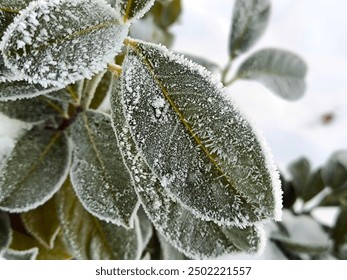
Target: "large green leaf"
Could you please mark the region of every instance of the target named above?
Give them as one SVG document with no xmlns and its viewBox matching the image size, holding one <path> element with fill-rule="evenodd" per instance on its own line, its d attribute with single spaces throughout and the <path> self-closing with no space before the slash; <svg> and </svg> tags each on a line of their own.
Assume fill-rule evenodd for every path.
<svg viewBox="0 0 347 280">
<path fill-rule="evenodd" d="M 305 78 L 307 70 L 305 62 L 298 56 L 290 52 L 278 49 L 273 49 L 269 48 L 267 49 L 263 49 L 256 52 L 243 62 L 238 70 L 237 77 L 240 79 L 254 80 L 259 82 L 283 98 L 289 100 L 295 100 L 303 96 L 306 89 Z"/>
<path fill-rule="evenodd" d="M 137 197 L 132 185 L 129 173 L 123 162 L 122 156 L 119 150 L 118 144 L 111 125 L 111 120 L 109 116 L 95 111 L 85 111 L 80 114 L 73 125 L 72 133 L 72 137 L 74 144 L 73 158 L 70 176 L 77 195 L 85 208 L 94 215 L 103 220 L 127 227 L 132 227 L 135 214 L 137 207 Z"/>
<path fill-rule="evenodd" d="M 128 30 L 128 24 L 121 23 L 116 16 L 116 12 L 103 0 L 94 1 L 88 0 L 60 0 L 58 1 L 34 1 L 15 18 L 13 22 L 8 28 L 2 40 L 1 47 L 4 57 L 5 63 L 15 74 L 31 82 L 39 83 L 44 86 L 50 85 L 63 86 L 84 78 L 89 78 L 106 67 L 107 62 L 111 61 L 120 49 Z"/>
<path fill-rule="evenodd" d="M 146 164 L 138 154 L 137 149 L 130 133 L 123 109 L 123 104 L 122 95 L 120 92 L 120 82 L 115 80 L 111 98 L 111 106 L 114 128 L 119 140 L 125 163 L 131 172 L 135 188 L 147 215 L 161 235 L 176 248 L 190 258 L 212 258 L 223 254 L 243 251 L 254 252 L 258 251 L 262 243 L 262 236 L 258 228 L 254 226 L 249 226 L 244 229 L 240 229 L 232 227 L 222 227 L 212 222 L 207 222 L 198 218 L 170 197 L 165 189 L 161 186 L 160 181 L 155 178 Z"/>
<path fill-rule="evenodd" d="M 44 96 L 37 96 L 39 97 L 28 99 L 22 99 L 11 101 L 0 101 L 0 112 L 10 118 L 17 119 L 26 122 L 33 123 L 45 120 L 49 118 L 58 116 L 63 117 L 64 115 L 63 105 Z"/>
<path fill-rule="evenodd" d="M 135 222 L 135 229 L 129 229 L 99 220 L 95 217 L 89 214 L 79 202 L 73 190 L 69 181 L 67 181 L 62 189 L 57 193 L 57 203 L 60 221 L 63 233 L 66 241 L 74 257 L 78 259 L 97 259 L 101 260 L 114 259 L 139 259 L 141 255 L 140 232 L 138 222 Z"/>
<path fill-rule="evenodd" d="M 1 256 L 3 252 L 9 245 L 11 241 L 12 235 L 11 227 L 10 224 L 10 220 L 8 214 L 4 212 L 0 211 L 0 256 Z"/>
<path fill-rule="evenodd" d="M 278 219 L 281 214 L 281 192 L 278 174 L 270 157 L 251 125 L 225 96 L 222 88 L 205 69 L 180 56 L 171 53 L 163 47 L 138 41 L 128 40 L 128 54 L 123 66 L 122 88 L 126 116 L 132 134 L 141 154 L 161 184 L 173 198 L 177 200 L 186 208 L 202 219 L 213 221 L 221 225 L 233 225 L 241 227 L 265 219 Z"/>
<path fill-rule="evenodd" d="M 238 56 L 238 55 L 247 51 L 255 44 L 264 32 L 267 26 L 270 14 L 271 6 L 269 0 L 236 0 L 233 11 L 232 25 L 229 40 L 229 54 L 232 59 Z"/>
<path fill-rule="evenodd" d="M 67 176 L 68 172 L 71 154 L 70 142 L 65 133 L 44 128 L 44 126 L 34 126 L 31 130 L 27 132 L 19 139 L 9 157 L 5 160 L 0 169 L 0 209 L 12 212 L 25 212 L 35 208 L 49 200 L 53 195 L 61 186 Z"/>
<path fill-rule="evenodd" d="M 2 37 L 5 31 L 9 24 L 13 21 L 14 17 L 18 15 L 20 11 L 21 10 L 25 8 L 32 0 L 0 0 L 0 38 Z"/>
<path fill-rule="evenodd" d="M 44 246 L 48 248 L 54 248 L 54 242 L 60 230 L 59 220 L 57 214 L 54 197 L 47 202 L 43 205 L 33 210 L 23 213 L 21 217 L 24 225 L 27 231 L 37 240 Z"/>
<path fill-rule="evenodd" d="M 124 22 L 128 21 L 131 22 L 136 20 L 142 17 L 150 8 L 154 3 L 155 0 L 106 0 L 114 6 L 118 13 L 122 18 Z"/>
</svg>

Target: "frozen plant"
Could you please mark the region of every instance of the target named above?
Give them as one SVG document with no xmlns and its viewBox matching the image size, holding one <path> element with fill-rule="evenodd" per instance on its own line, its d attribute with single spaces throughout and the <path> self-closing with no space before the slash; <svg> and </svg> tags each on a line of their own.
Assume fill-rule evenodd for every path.
<svg viewBox="0 0 347 280">
<path fill-rule="evenodd" d="M 265 30 L 270 15 L 270 2 L 266 0 L 244 0 L 235 2 L 229 48 L 230 52 L 229 63 L 222 73 L 222 84 L 206 68 L 179 54 L 173 54 L 165 46 L 127 37 L 130 26 L 141 18 L 154 5 L 150 12 L 154 22 L 164 35 L 170 34 L 167 29 L 179 15 L 180 1 L 125 0 L 49 0 L 26 1 L 0 0 L 1 51 L 0 62 L 0 112 L 30 124 L 30 128 L 23 132 L 13 149 L 0 164 L 0 250 L 2 257 L 10 259 L 75 259 L 210 258 L 242 252 L 259 253 L 264 245 L 263 223 L 281 220 L 281 189 L 279 176 L 267 147 L 246 118 L 226 96 L 224 87 L 239 79 L 257 80 L 286 99 L 296 99 L 304 93 L 306 67 L 302 60 L 290 52 L 274 49 L 266 49 L 256 52 L 243 62 L 233 78 L 228 79 L 231 62 L 250 49 Z M 195 57 L 191 57 L 209 67 L 213 65 Z"/>
</svg>

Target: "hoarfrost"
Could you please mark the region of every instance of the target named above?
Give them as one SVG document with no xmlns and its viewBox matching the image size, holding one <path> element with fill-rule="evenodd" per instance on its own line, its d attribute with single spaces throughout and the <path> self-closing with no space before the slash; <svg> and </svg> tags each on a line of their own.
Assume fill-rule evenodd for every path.
<svg viewBox="0 0 347 280">
<path fill-rule="evenodd" d="M 123 68 L 122 87 L 126 118 L 132 135 L 141 154 L 153 172 L 173 199 L 178 201 L 198 217 L 208 221 L 213 221 L 223 226 L 228 225 L 244 226 L 265 219 L 278 218 L 278 205 L 281 205 L 279 191 L 278 176 L 270 157 L 264 154 L 264 149 L 261 138 L 255 134 L 249 123 L 229 100 L 225 98 L 223 88 L 207 70 L 179 55 L 172 54 L 163 47 L 138 41 L 128 40 L 129 50 Z M 161 100 L 165 100 L 165 121 L 157 121 L 158 109 L 162 104 Z M 138 91 L 134 98 L 133 92 L 136 87 Z"/>
<path fill-rule="evenodd" d="M 127 21 L 131 23 L 138 20 L 139 19 L 144 16 L 144 15 L 151 7 L 154 4 L 155 0 L 142 0 L 138 1 L 120 0 L 107 0 L 116 10 L 120 17 L 125 21 Z"/>
<path fill-rule="evenodd" d="M 115 11 L 103 0 L 94 1 L 88 0 L 58 0 L 46 1 L 39 0 L 30 3 L 28 7 L 20 13 L 6 31 L 1 43 L 1 49 L 3 53 L 6 66 L 12 71 L 30 82 L 39 83 L 44 87 L 51 85 L 63 87 L 83 78 L 91 78 L 93 74 L 98 72 L 105 68 L 107 64 L 117 53 L 120 49 L 128 31 L 128 24 L 121 23 L 115 16 Z"/>
<path fill-rule="evenodd" d="M 110 118 L 106 115 L 95 111 L 87 111 L 80 114 L 73 125 L 72 136 L 74 144 L 73 160 L 70 175 L 75 190 L 84 207 L 95 216 L 103 220 L 127 227 L 133 227 L 134 212 L 137 211 L 137 197 L 132 185 L 128 171 L 124 165 L 111 124 Z"/>
</svg>

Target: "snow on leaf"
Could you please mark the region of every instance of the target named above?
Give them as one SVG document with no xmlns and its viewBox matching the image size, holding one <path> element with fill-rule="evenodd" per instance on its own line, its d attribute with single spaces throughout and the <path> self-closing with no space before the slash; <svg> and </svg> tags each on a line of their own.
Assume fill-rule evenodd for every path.
<svg viewBox="0 0 347 280">
<path fill-rule="evenodd" d="M 55 0 L 51 1 L 33 1 L 20 14 L 8 28 L 1 42 L 1 49 L 3 53 L 6 66 L 12 71 L 30 82 L 39 83 L 45 87 L 48 85 L 63 86 L 84 78 L 88 78 L 105 68 L 107 63 L 115 56 L 120 49 L 128 30 L 128 24 L 121 23 L 116 17 L 116 12 L 103 0 Z"/>
<path fill-rule="evenodd" d="M 128 54 L 123 65 L 122 89 L 126 116 L 131 132 L 139 151 L 163 187 L 186 208 L 202 219 L 215 222 L 221 225 L 234 225 L 240 227 L 265 219 L 279 219 L 281 212 L 280 184 L 277 171 L 265 147 L 250 124 L 225 96 L 221 85 L 217 83 L 206 69 L 180 56 L 172 54 L 164 47 L 139 41 L 128 40 Z"/>
<path fill-rule="evenodd" d="M 0 0 L 0 37 L 2 37 L 5 31 L 8 26 L 18 14 L 19 14 L 20 10 L 24 9 L 32 0 Z"/>
<path fill-rule="evenodd" d="M 0 256 L 1 256 L 3 252 L 9 245 L 11 241 L 12 235 L 10 224 L 10 220 L 8 214 L 4 212 L 0 211 Z"/>
<path fill-rule="evenodd" d="M 232 24 L 231 31 L 229 39 L 229 54 L 232 59 L 236 57 L 240 54 L 245 52 L 251 48 L 258 40 L 264 32 L 268 23 L 271 8 L 271 4 L 269 0 L 236 0 L 233 12 Z"/>
<path fill-rule="evenodd" d="M 295 100 L 303 96 L 306 89 L 305 76 L 306 76 L 307 68 L 305 62 L 298 56 L 290 52 L 278 49 L 273 49 L 269 48 L 267 49 L 263 49 L 256 52 L 243 62 L 238 70 L 237 77 L 241 79 L 254 80 L 262 84 L 269 89 L 283 98 L 289 100 Z"/>
<path fill-rule="evenodd" d="M 151 7 L 154 4 L 155 0 L 108 0 L 108 2 L 113 4 L 115 8 L 122 18 L 124 22 L 128 22 L 126 21 L 132 22 L 137 20 L 143 16 Z"/>
<path fill-rule="evenodd" d="M 69 181 L 67 181 L 61 190 L 57 193 L 57 203 L 59 216 L 63 233 L 66 241 L 74 257 L 78 259 L 96 259 L 100 260 L 115 259 L 122 259 L 127 260 L 140 258 L 141 253 L 138 233 L 139 231 L 136 227 L 139 227 L 138 222 L 135 223 L 135 229 L 129 229 L 99 220 L 95 217 L 88 213 L 79 201 L 74 192 Z"/>
<path fill-rule="evenodd" d="M 89 110 L 81 113 L 73 125 L 72 134 L 74 145 L 73 159 L 70 176 L 75 190 L 81 202 L 88 211 L 100 219 L 127 227 L 132 227 L 135 213 L 137 209 L 137 196 L 132 186 L 130 176 L 124 164 L 111 124 L 110 117 L 104 114 Z"/>
<path fill-rule="evenodd" d="M 38 248 L 34 248 L 26 250 L 21 250 L 7 249 L 4 254 L 4 258 L 7 260 L 35 260 L 38 254 Z"/>
<path fill-rule="evenodd" d="M 185 258 L 185 256 L 168 242 L 165 240 L 166 239 L 159 234 L 158 233 L 158 237 L 160 244 L 161 252 L 160 259 L 167 260 L 184 260 Z"/>
<path fill-rule="evenodd" d="M 5 159 L 0 169 L 0 209 L 11 212 L 25 212 L 35 208 L 49 200 L 53 195 L 61 186 L 67 176 L 70 161 L 71 153 L 70 141 L 64 133 L 50 129 L 46 129 L 41 126 L 34 126 L 31 130 L 27 132 L 19 139 L 9 157 Z"/>
<path fill-rule="evenodd" d="M 119 141 L 125 164 L 126 164 L 132 175 L 134 186 L 147 215 L 159 233 L 176 248 L 190 258 L 213 258 L 224 254 L 245 251 L 252 253 L 256 252 L 262 248 L 262 232 L 255 226 L 247 226 L 243 229 L 236 228 L 232 227 L 220 226 L 215 223 L 202 220 L 194 215 L 180 204 L 172 199 L 156 178 L 138 153 L 130 132 L 123 108 L 123 98 L 120 87 L 120 81 L 114 80 L 114 87 L 111 96 L 111 106 L 113 126 Z"/>
<path fill-rule="evenodd" d="M 54 246 L 54 242 L 60 230 L 59 220 L 58 218 L 54 199 L 50 199 L 50 200 L 41 206 L 33 210 L 23 213 L 21 216 L 24 226 L 29 233 L 44 246 L 52 249 Z"/>
<path fill-rule="evenodd" d="M 26 122 L 33 123 L 45 120 L 51 117 L 55 117 L 63 114 L 64 110 L 62 104 L 52 100 L 44 96 L 39 96 L 34 98 L 28 99 L 23 99 L 11 101 L 0 101 L 0 113 L 4 114 L 10 118 L 17 119 Z"/>
</svg>

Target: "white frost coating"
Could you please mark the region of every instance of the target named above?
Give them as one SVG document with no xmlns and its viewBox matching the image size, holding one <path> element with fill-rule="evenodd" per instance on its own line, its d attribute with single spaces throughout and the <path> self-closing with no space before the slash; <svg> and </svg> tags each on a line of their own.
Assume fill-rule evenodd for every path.
<svg viewBox="0 0 347 280">
<path fill-rule="evenodd" d="M 39 200 L 33 203 L 28 204 L 27 206 L 15 207 L 16 206 L 8 207 L 0 206 L 0 210 L 3 210 L 10 213 L 18 213 L 27 212 L 36 208 L 42 205 L 53 197 L 53 196 L 60 188 L 63 184 L 67 177 L 69 173 L 71 161 L 72 153 L 72 143 L 71 139 L 64 134 L 64 135 L 60 137 L 64 137 L 67 143 L 67 153 L 66 157 L 67 161 L 65 164 L 65 168 L 60 177 L 59 181 L 57 181 L 56 185 L 50 188 L 50 192 L 49 192 Z M 3 195 L 0 191 L 0 203 L 2 203 L 3 199 Z M 0 171 L 1 172 L 2 171 L 2 167 Z"/>
<path fill-rule="evenodd" d="M 166 130 L 173 130 L 168 138 L 164 135 L 166 142 L 157 143 L 157 139 L 153 141 L 152 136 L 147 138 L 149 134 L 154 135 L 165 130 L 164 126 L 158 126 L 153 121 L 147 122 L 152 119 L 150 112 L 146 115 L 141 112 L 149 112 L 151 107 L 157 109 L 161 104 L 154 97 L 161 96 L 160 89 L 154 81 L 144 92 L 140 92 L 135 88 L 136 82 L 145 85 L 152 81 L 152 74 L 160 80 L 170 96 L 177 102 L 182 102 L 177 107 L 185 112 L 185 106 L 189 109 L 190 104 L 200 115 L 183 116 L 196 126 L 193 130 L 197 134 L 211 154 L 217 155 L 224 162 L 231 165 L 237 173 L 227 173 L 242 183 L 242 191 L 246 191 L 245 195 L 251 199 L 246 202 L 255 203 L 257 212 L 253 212 L 258 216 L 279 220 L 281 215 L 281 190 L 277 171 L 266 146 L 258 133 L 254 133 L 254 126 L 249 125 L 248 119 L 243 116 L 233 103 L 225 99 L 225 90 L 220 82 L 204 68 L 180 55 L 173 54 L 164 47 L 137 40 L 129 43 L 135 45 L 136 50 L 129 54 L 124 64 L 123 90 L 128 92 L 126 98 L 127 119 L 130 125 L 132 135 L 136 142 L 137 147 L 143 155 L 146 162 L 165 187 L 170 185 L 167 179 L 166 171 L 161 169 L 161 151 L 154 148 L 156 144 L 160 150 L 160 144 L 180 142 L 180 134 L 174 134 L 176 127 L 167 125 Z M 230 125 L 240 129 L 244 136 L 233 136 L 229 139 L 221 138 L 229 141 L 235 141 L 235 147 L 244 149 L 235 152 L 249 153 L 250 158 L 255 157 L 260 160 L 254 168 L 246 161 L 247 170 L 243 173 L 238 164 L 238 159 L 232 159 L 231 148 L 225 146 L 228 142 L 221 144 L 221 139 L 213 139 L 217 127 L 212 124 L 208 123 L 214 131 L 209 135 L 204 125 L 206 121 L 198 123 L 200 119 L 204 117 L 203 110 L 199 111 L 196 108 L 201 104 L 211 111 L 211 104 L 215 100 L 225 105 L 219 109 L 224 110 L 221 115 L 213 114 L 206 117 L 213 117 L 217 120 L 230 110 L 225 116 L 231 117 L 229 124 L 220 128 L 230 129 Z M 168 191 L 172 199 L 176 198 L 187 209 L 194 213 L 199 219 L 212 220 L 221 225 L 235 225 L 242 227 L 255 221 L 247 215 L 229 216 L 219 216 L 217 208 L 215 213 L 209 212 L 204 216 L 191 206 L 192 200 L 183 201 L 179 193 L 174 193 L 176 187 L 181 185 L 172 186 Z M 174 80 L 174 75 L 192 74 L 193 79 L 197 77 L 217 95 L 206 93 L 206 99 L 202 102 L 191 97 L 190 103 L 185 99 L 177 97 L 187 86 L 188 90 L 183 93 L 189 98 L 188 92 L 192 97 L 199 85 L 186 81 L 181 84 L 179 80 Z M 257 189 L 248 187 L 244 179 L 248 174 Z M 190 183 L 195 181 L 199 174 L 191 173 L 186 175 Z M 171 124 L 175 119 L 166 113 L 164 119 L 160 116 L 164 123 L 165 119 L 170 120 L 165 124 Z M 150 66 L 141 61 L 141 56 L 145 56 L 149 61 Z M 175 145 L 171 152 L 177 152 L 181 147 Z M 204 98 L 205 93 L 200 88 L 197 92 Z M 137 95 L 142 96 L 142 100 L 133 101 Z M 155 117 L 159 116 L 157 110 L 153 110 Z M 213 147 L 214 142 L 219 143 L 220 147 Z M 211 187 L 218 190 L 221 185 L 216 185 Z M 142 132 L 148 126 L 148 132 Z M 236 206 L 240 205 L 236 198 Z M 144 105 L 147 101 L 151 106 Z M 262 189 L 268 196 L 263 195 Z M 245 177 L 239 175 L 247 173 Z M 149 101 L 145 99 L 147 94 Z M 201 208 L 207 208 L 207 204 Z M 237 209 L 234 205 L 231 209 Z M 179 162 L 183 159 L 178 157 Z M 172 140 L 172 135 L 176 136 Z"/>
<path fill-rule="evenodd" d="M 129 24 L 120 23 L 115 16 L 115 10 L 103 0 L 56 0 L 48 1 L 38 0 L 30 3 L 28 7 L 21 12 L 10 25 L 4 35 L 0 47 L 4 56 L 5 65 L 14 73 L 32 83 L 39 83 L 45 87 L 52 85 L 62 87 L 84 78 L 90 78 L 96 73 L 104 69 L 119 51 L 128 32 Z"/>
<path fill-rule="evenodd" d="M 35 260 L 39 252 L 39 249 L 36 247 L 26 250 L 22 250 L 20 251 L 18 250 L 10 249 L 10 248 L 5 251 L 4 258 L 8 260 Z M 30 258 L 27 257 L 31 256 L 30 257 Z"/>
<path fill-rule="evenodd" d="M 136 1 L 136 0 L 131 4 L 136 6 L 136 7 L 131 10 L 136 13 L 126 20 L 126 22 L 131 23 L 133 23 L 144 16 L 154 4 L 155 0 L 148 0 Z M 128 0 L 108 0 L 108 2 L 115 2 L 114 7 L 120 19 L 123 20 L 125 14 L 127 9 L 128 2 L 131 2 Z M 137 6 L 136 5 L 139 5 L 139 7 Z"/>
</svg>

